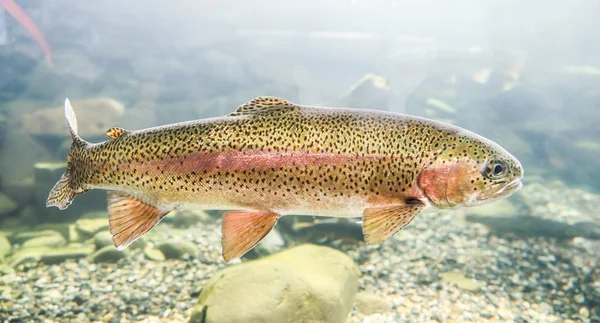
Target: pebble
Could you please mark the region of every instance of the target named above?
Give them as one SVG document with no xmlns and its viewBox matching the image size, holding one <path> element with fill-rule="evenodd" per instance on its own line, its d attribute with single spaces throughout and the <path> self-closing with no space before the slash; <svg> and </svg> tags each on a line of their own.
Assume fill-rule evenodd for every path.
<svg viewBox="0 0 600 323">
<path fill-rule="evenodd" d="M 560 322 L 595 322 L 599 308 L 594 302 L 600 289 L 600 260 L 597 256 L 600 245 L 600 241 L 577 238 L 570 242 L 561 242 L 550 239 L 501 237 L 491 235 L 484 226 L 470 225 L 455 227 L 452 215 L 445 211 L 422 214 L 403 230 L 401 239 L 391 239 L 377 246 L 343 245 L 339 248 L 350 255 L 360 265 L 359 295 L 375 295 L 380 297 L 373 309 L 364 309 L 358 296 L 348 322 L 527 322 L 531 321 Z M 93 263 L 94 257 L 80 257 L 86 249 L 89 256 L 95 246 L 86 247 L 77 257 L 50 264 L 34 259 L 12 267 L 0 265 L 0 301 L 3 305 L 1 315 L 9 321 L 72 321 L 77 322 L 100 321 L 187 322 L 205 281 L 226 266 L 220 257 L 220 239 L 218 223 L 207 221 L 184 229 L 174 229 L 167 223 L 162 223 L 145 236 L 139 247 L 120 254 L 118 261 Z M 584 203 L 580 202 L 584 195 L 574 189 L 561 189 L 560 193 L 543 185 L 534 185 L 528 207 L 537 216 L 559 221 L 573 204 L 585 205 L 579 210 L 583 217 L 600 209 L 600 198 L 593 199 L 586 195 Z M 104 236 L 103 252 L 116 253 L 106 233 L 101 230 L 93 239 Z M 478 283 L 478 292 L 473 292 L 456 282 Z M 20 243 L 40 234 L 28 233 L 20 236 Z M 443 273 L 455 273 L 454 277 L 444 277 Z M 196 257 L 183 257 L 188 252 Z M 477 214 L 477 207 L 468 211 Z M 45 232 L 42 236 L 56 234 Z"/>
<path fill-rule="evenodd" d="M 86 237 L 90 237 L 99 232 L 108 230 L 109 227 L 108 218 L 82 218 L 77 220 L 75 224 L 76 225 L 76 229 L 80 232 L 82 236 Z"/>
<path fill-rule="evenodd" d="M 91 255 L 91 261 L 94 263 L 115 263 L 121 259 L 126 257 L 126 253 L 122 251 L 117 250 L 114 246 L 105 246 L 97 251 Z"/>
<path fill-rule="evenodd" d="M 581 307 L 578 312 L 580 316 L 582 316 L 584 318 L 589 318 L 590 314 L 590 312 L 588 308 L 586 307 Z"/>
<path fill-rule="evenodd" d="M 100 231 L 93 236 L 93 240 L 95 245 L 97 249 L 100 249 L 106 246 L 108 246 L 113 245 L 112 236 L 109 231 Z"/>
<path fill-rule="evenodd" d="M 186 255 L 194 257 L 199 254 L 199 249 L 194 243 L 180 239 L 171 239 L 158 245 L 157 247 L 162 253 L 166 259 L 180 259 Z"/>
<path fill-rule="evenodd" d="M 363 314 L 368 315 L 386 312 L 390 310 L 390 305 L 387 299 L 377 294 L 363 292 L 359 292 L 356 296 L 355 303 L 355 307 L 357 311 Z"/>
<path fill-rule="evenodd" d="M 144 249 L 144 254 L 147 259 L 157 261 L 163 261 L 166 259 L 162 252 L 160 250 L 152 248 L 147 247 L 145 248 Z"/>
<path fill-rule="evenodd" d="M 58 234 L 59 235 L 44 236 L 33 238 L 26 241 L 22 243 L 22 248 L 30 248 L 49 247 L 54 248 L 61 247 L 66 245 L 66 239 L 62 235 Z"/>
</svg>

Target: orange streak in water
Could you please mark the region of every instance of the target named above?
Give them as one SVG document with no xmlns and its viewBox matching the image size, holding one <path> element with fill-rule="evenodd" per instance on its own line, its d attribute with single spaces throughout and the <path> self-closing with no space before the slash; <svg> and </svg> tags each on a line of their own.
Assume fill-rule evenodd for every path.
<svg viewBox="0 0 600 323">
<path fill-rule="evenodd" d="M 53 65 L 51 57 L 51 50 L 42 33 L 37 26 L 33 21 L 17 3 L 13 0 L 0 0 L 0 6 L 10 14 L 21 26 L 27 30 L 27 31 L 43 50 L 45 54 L 47 62 L 52 69 Z"/>
</svg>

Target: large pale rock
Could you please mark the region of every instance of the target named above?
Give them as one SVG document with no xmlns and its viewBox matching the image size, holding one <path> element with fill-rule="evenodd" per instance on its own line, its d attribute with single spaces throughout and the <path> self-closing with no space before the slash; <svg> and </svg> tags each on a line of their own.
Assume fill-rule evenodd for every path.
<svg viewBox="0 0 600 323">
<path fill-rule="evenodd" d="M 77 115 L 79 136 L 85 137 L 92 137 L 103 136 L 107 129 L 114 126 L 124 112 L 124 108 L 123 104 L 113 99 L 100 97 L 96 98 L 80 100 L 72 100 L 71 103 Z M 65 137 L 69 137 L 69 132 L 67 131 L 64 113 L 64 108 L 62 105 L 58 107 L 43 109 L 24 115 L 22 121 L 24 129 L 30 134 L 35 135 Z"/>
<path fill-rule="evenodd" d="M 264 258 L 225 268 L 212 277 L 203 288 L 197 305 L 194 309 L 190 322 L 196 323 L 222 322 L 345 322 L 353 304 L 358 286 L 359 269 L 352 259 L 343 253 L 331 248 L 306 244 Z M 232 311 L 232 304 L 244 304 L 236 307 Z"/>
</svg>

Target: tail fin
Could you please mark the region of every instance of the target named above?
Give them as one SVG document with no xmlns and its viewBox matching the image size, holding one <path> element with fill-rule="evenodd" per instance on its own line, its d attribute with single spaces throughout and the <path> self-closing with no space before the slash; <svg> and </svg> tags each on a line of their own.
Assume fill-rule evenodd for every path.
<svg viewBox="0 0 600 323">
<path fill-rule="evenodd" d="M 69 99 L 65 99 L 65 114 L 68 126 L 74 143 L 72 146 L 67 159 L 67 169 L 66 171 L 52 189 L 46 202 L 47 207 L 55 206 L 62 210 L 68 207 L 72 201 L 78 194 L 75 190 L 72 184 L 71 171 L 72 170 L 71 163 L 73 158 L 72 154 L 74 149 L 80 146 L 79 143 L 85 143 L 82 138 L 77 135 L 77 122 L 75 113 L 70 103 Z"/>
</svg>

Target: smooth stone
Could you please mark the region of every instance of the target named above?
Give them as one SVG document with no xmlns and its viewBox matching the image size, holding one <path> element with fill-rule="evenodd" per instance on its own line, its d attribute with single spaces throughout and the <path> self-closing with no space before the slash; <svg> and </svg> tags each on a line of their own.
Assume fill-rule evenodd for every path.
<svg viewBox="0 0 600 323">
<path fill-rule="evenodd" d="M 73 243 L 74 242 L 80 242 L 83 240 L 81 236 L 81 235 L 77 229 L 75 224 L 69 224 L 68 229 L 68 238 L 69 242 Z"/>
<path fill-rule="evenodd" d="M 146 248 L 144 248 L 144 254 L 146 258 L 147 259 L 155 261 L 163 261 L 166 259 L 162 252 L 160 250 L 148 247 Z"/>
<path fill-rule="evenodd" d="M 233 322 L 326 322 L 341 323 L 346 321 L 353 305 L 358 286 L 359 268 L 349 256 L 333 248 L 304 244 L 263 258 L 224 268 L 218 272 L 203 286 L 198 303 L 194 308 L 189 323 Z M 233 311 L 232 304 L 245 304 Z"/>
<path fill-rule="evenodd" d="M 57 236 L 62 236 L 60 233 L 54 230 L 42 230 L 40 231 L 29 231 L 16 233 L 16 234 L 10 237 L 11 242 L 15 244 L 21 244 L 28 240 L 29 240 L 40 237 Z"/>
<path fill-rule="evenodd" d="M 32 263 L 36 263 L 40 261 L 43 255 L 51 251 L 51 248 L 31 248 L 27 249 L 22 249 L 17 251 L 11 256 L 9 258 L 7 262 L 13 268 L 22 264 Z"/>
<path fill-rule="evenodd" d="M 586 307 L 581 307 L 579 310 L 579 315 L 584 318 L 586 319 L 589 318 L 590 314 L 590 312 L 588 308 Z"/>
<path fill-rule="evenodd" d="M 7 237 L 3 235 L 0 235 L 0 263 L 2 263 L 11 252 L 12 248 L 11 244 Z"/>
<path fill-rule="evenodd" d="M 73 259 L 74 260 L 83 258 L 89 255 L 94 251 L 93 247 L 84 247 L 71 247 L 63 248 L 55 250 L 51 250 L 45 253 L 41 257 L 41 262 L 48 264 L 54 264 L 61 263 L 67 260 Z"/>
<path fill-rule="evenodd" d="M 65 238 L 61 235 L 53 235 L 49 236 L 37 237 L 26 241 L 22 244 L 22 248 L 36 248 L 43 247 L 56 248 L 65 246 L 67 242 Z"/>
<path fill-rule="evenodd" d="M 578 294 L 576 295 L 575 295 L 573 299 L 574 299 L 576 303 L 580 304 L 584 304 L 586 301 L 586 299 L 584 295 L 582 294 Z"/>
<path fill-rule="evenodd" d="M 101 219 L 97 219 L 83 218 L 76 221 L 76 229 L 80 232 L 82 236 L 87 237 L 91 237 L 95 234 L 101 231 L 107 231 L 109 228 L 109 223 L 107 218 Z"/>
<path fill-rule="evenodd" d="M 6 194 L 0 193 L 0 216 L 3 216 L 11 213 L 16 210 L 18 206 L 13 200 L 9 198 Z"/>
<path fill-rule="evenodd" d="M 176 228 L 187 228 L 199 223 L 204 223 L 208 222 L 211 218 L 209 214 L 201 210 L 186 210 L 182 211 L 177 211 L 173 212 L 163 219 L 164 222 L 169 224 Z"/>
<path fill-rule="evenodd" d="M 539 304 L 539 312 L 546 314 L 552 314 L 554 311 L 553 306 L 545 302 L 543 302 Z"/>
<path fill-rule="evenodd" d="M 33 231 L 40 231 L 51 230 L 55 231 L 59 233 L 64 237 L 68 237 L 69 233 L 69 225 L 73 224 L 68 222 L 64 222 L 62 223 L 46 223 L 37 225 L 33 227 Z"/>
<path fill-rule="evenodd" d="M 121 259 L 126 257 L 126 254 L 122 251 L 117 250 L 114 246 L 105 246 L 91 255 L 91 261 L 94 263 L 115 263 Z"/>
<path fill-rule="evenodd" d="M 369 315 L 377 313 L 382 313 L 386 312 L 390 310 L 390 305 L 385 298 L 376 294 L 364 292 L 357 293 L 354 305 L 357 311 L 365 315 Z"/>
<path fill-rule="evenodd" d="M 170 239 L 159 244 L 157 247 L 163 254 L 166 259 L 181 259 L 185 254 L 189 254 L 190 256 L 195 257 L 199 254 L 199 250 L 197 246 L 192 242 L 184 240 L 178 239 Z"/>
<path fill-rule="evenodd" d="M 465 277 L 463 274 L 454 272 L 445 272 L 441 273 L 442 281 L 449 283 L 454 284 L 460 289 L 472 292 L 478 292 L 482 289 L 482 284 L 473 279 Z"/>
<path fill-rule="evenodd" d="M 102 231 L 97 233 L 93 236 L 93 240 L 97 250 L 107 246 L 114 246 L 112 239 L 112 235 L 107 231 Z"/>
<path fill-rule="evenodd" d="M 146 237 L 145 236 L 141 236 L 143 237 L 138 238 L 127 247 L 128 250 L 134 250 L 141 249 L 145 248 L 148 244 L 148 241 Z"/>
</svg>

